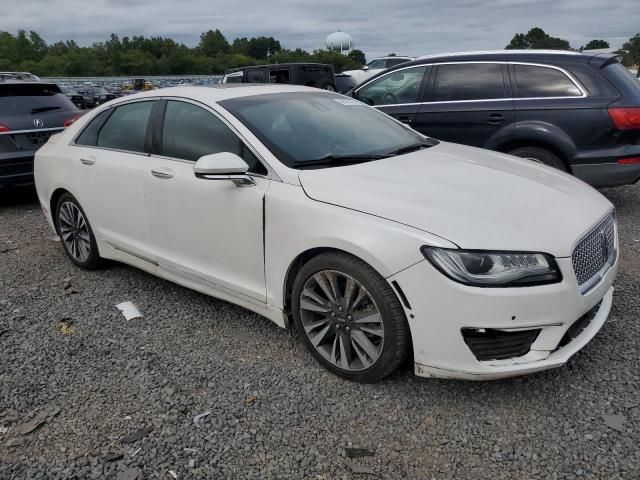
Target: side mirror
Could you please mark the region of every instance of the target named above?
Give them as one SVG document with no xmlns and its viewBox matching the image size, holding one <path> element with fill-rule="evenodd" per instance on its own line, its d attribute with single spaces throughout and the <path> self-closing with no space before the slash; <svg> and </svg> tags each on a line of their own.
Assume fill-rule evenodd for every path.
<svg viewBox="0 0 640 480">
<path fill-rule="evenodd" d="M 362 67 L 362 70 L 366 71 L 370 68 L 366 65 Z"/>
<path fill-rule="evenodd" d="M 210 180 L 230 180 L 238 186 L 245 186 L 256 185 L 252 178 L 246 175 L 249 168 L 248 164 L 236 154 L 229 152 L 221 152 L 215 154 L 205 155 L 197 160 L 193 168 L 195 176 L 198 178 Z"/>
</svg>

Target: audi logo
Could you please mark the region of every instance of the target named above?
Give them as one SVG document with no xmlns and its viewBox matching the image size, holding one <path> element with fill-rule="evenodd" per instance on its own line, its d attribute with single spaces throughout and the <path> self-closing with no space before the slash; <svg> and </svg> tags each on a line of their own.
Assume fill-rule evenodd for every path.
<svg viewBox="0 0 640 480">
<path fill-rule="evenodd" d="M 44 122 L 40 119 L 34 119 L 33 122 L 34 126 L 38 128 L 42 128 L 44 126 Z"/>
</svg>

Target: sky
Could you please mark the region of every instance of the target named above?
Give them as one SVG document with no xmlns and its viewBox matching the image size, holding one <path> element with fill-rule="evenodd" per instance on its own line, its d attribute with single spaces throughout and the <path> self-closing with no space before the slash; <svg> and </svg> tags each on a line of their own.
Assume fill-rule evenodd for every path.
<svg viewBox="0 0 640 480">
<path fill-rule="evenodd" d="M 607 40 L 613 47 L 618 47 L 632 36 L 640 32 L 640 2 L 636 0 L 597 1 L 593 0 L 269 0 L 0 0 L 0 29 L 14 33 L 19 29 L 35 30 L 48 42 L 73 39 L 81 45 L 106 40 L 112 32 L 120 35 L 166 36 L 190 46 L 196 46 L 201 32 L 211 29 L 220 29 L 230 42 L 236 37 L 273 36 L 286 48 L 300 47 L 309 50 L 324 48 L 326 36 L 337 29 L 352 35 L 355 48 L 363 50 L 369 59 L 390 53 L 417 56 L 436 53 L 504 48 L 515 34 L 539 26 L 550 35 L 567 39 L 575 49 L 595 38 Z"/>
</svg>

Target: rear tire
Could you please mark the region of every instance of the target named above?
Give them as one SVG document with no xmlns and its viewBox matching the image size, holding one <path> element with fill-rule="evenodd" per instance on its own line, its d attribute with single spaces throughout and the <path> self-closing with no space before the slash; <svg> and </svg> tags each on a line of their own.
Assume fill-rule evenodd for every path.
<svg viewBox="0 0 640 480">
<path fill-rule="evenodd" d="M 319 363 L 332 372 L 347 379 L 364 383 L 375 382 L 391 374 L 403 363 L 409 350 L 410 334 L 404 311 L 395 293 L 385 279 L 369 265 L 356 257 L 340 252 L 329 252 L 315 257 L 303 266 L 295 279 L 292 292 L 292 306 L 294 321 L 298 332 L 306 347 Z"/>
<path fill-rule="evenodd" d="M 519 157 L 533 159 L 548 166 L 553 167 L 564 172 L 568 172 L 568 169 L 564 162 L 554 153 L 544 148 L 531 146 L 526 146 L 524 147 L 520 147 L 510 151 L 509 154 Z"/>
<path fill-rule="evenodd" d="M 77 266 L 84 269 L 92 270 L 100 267 L 102 262 L 100 257 L 96 240 L 86 215 L 77 200 L 69 193 L 63 193 L 59 199 L 56 206 L 54 219 L 57 232 L 60 237 L 63 248 L 72 262 Z"/>
</svg>

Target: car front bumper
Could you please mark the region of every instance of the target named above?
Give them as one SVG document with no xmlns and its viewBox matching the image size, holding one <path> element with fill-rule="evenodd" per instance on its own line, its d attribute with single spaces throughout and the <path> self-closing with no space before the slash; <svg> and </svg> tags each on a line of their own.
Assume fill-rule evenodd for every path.
<svg viewBox="0 0 640 480">
<path fill-rule="evenodd" d="M 412 336 L 416 376 L 484 380 L 496 379 L 526 374 L 561 366 L 592 339 L 606 321 L 611 307 L 613 291 L 612 285 L 617 272 L 618 262 L 613 265 L 599 283 L 584 295 L 580 293 L 570 258 L 557 258 L 557 262 L 563 274 L 563 281 L 555 284 L 532 287 L 506 288 L 488 288 L 470 287 L 454 282 L 443 275 L 425 261 L 412 266 L 388 279 L 397 282 L 407 299 L 410 308 L 405 308 Z M 510 358 L 480 360 L 462 336 L 465 331 L 512 333 L 538 332 L 524 354 L 520 353 Z M 570 328 L 581 319 L 580 329 Z"/>
</svg>

